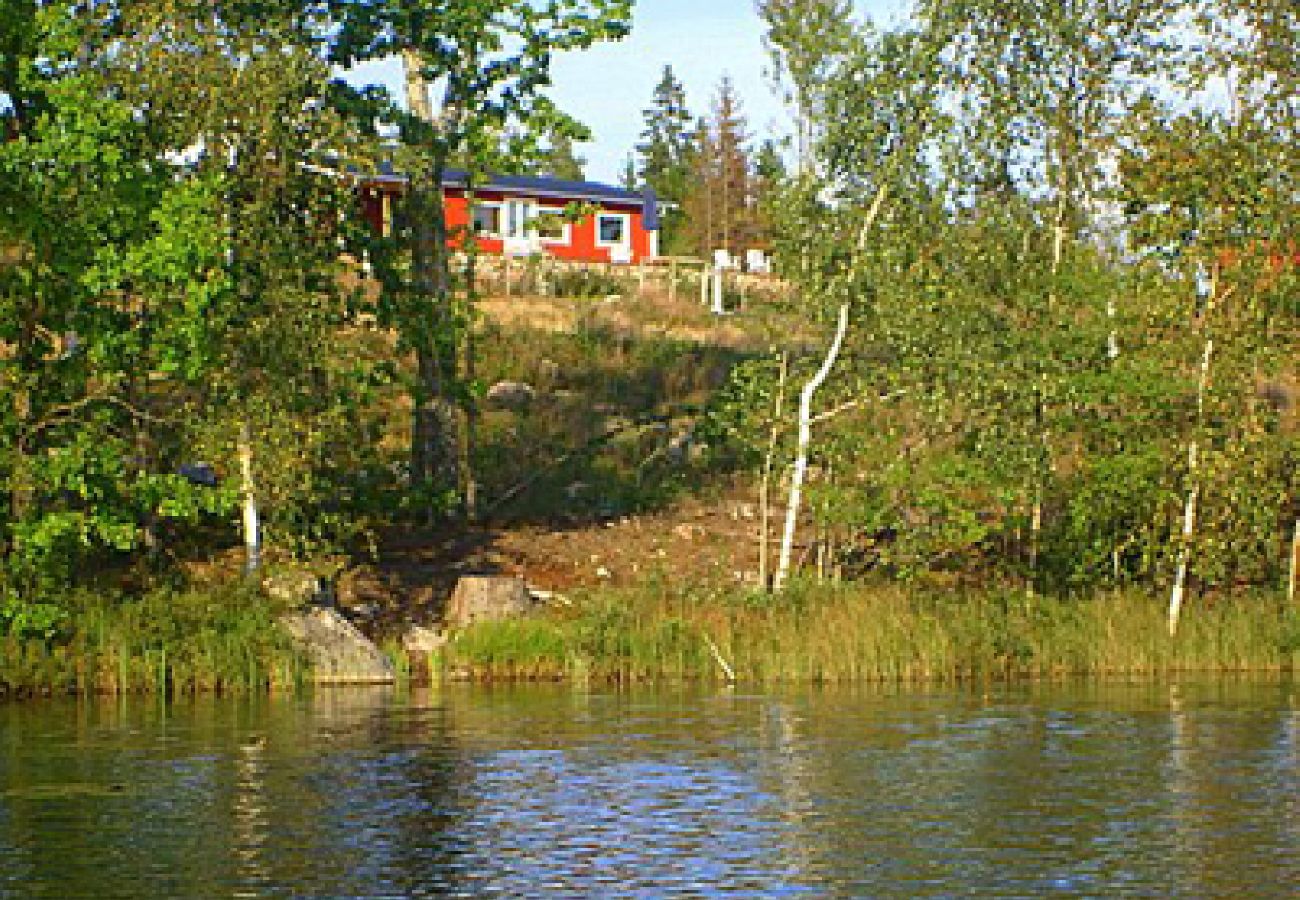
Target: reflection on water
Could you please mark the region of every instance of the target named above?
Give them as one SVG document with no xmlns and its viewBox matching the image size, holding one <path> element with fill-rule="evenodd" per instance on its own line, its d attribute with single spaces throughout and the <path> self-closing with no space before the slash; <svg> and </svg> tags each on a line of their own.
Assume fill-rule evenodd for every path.
<svg viewBox="0 0 1300 900">
<path fill-rule="evenodd" d="M 1300 714 L 1290 682 L 1014 686 L 980 691 L 893 689 L 780 693 L 592 692 L 557 687 L 449 688 L 407 696 L 385 689 L 323 692 L 309 698 L 16 704 L 0 707 L 0 897 L 344 896 L 952 896 L 1295 896 L 1300 877 Z"/>
</svg>

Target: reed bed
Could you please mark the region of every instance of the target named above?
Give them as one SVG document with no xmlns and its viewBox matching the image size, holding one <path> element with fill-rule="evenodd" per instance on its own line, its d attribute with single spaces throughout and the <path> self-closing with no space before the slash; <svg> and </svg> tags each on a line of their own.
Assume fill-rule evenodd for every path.
<svg viewBox="0 0 1300 900">
<path fill-rule="evenodd" d="M 301 685 L 308 673 L 306 661 L 275 624 L 276 610 L 254 588 L 234 587 L 216 590 L 156 591 L 137 597 L 82 592 L 65 599 L 67 627 L 46 639 L 0 635 L 0 694 L 167 694 L 209 692 L 246 692 Z"/>
<path fill-rule="evenodd" d="M 1300 616 L 1268 594 L 1237 597 L 1193 608 L 1175 638 L 1166 633 L 1162 602 L 1144 593 L 1107 593 L 1088 598 L 1027 598 L 1022 592 L 934 593 L 889 586 L 833 588 L 802 586 L 782 598 L 659 588 L 603 592 L 577 598 L 573 607 L 537 618 L 482 624 L 459 634 L 446 650 L 445 663 L 453 673 L 474 678 L 569 678 L 623 681 L 658 680 L 735 680 L 747 683 L 961 680 L 1244 671 L 1274 672 L 1291 669 L 1300 658 Z"/>
</svg>

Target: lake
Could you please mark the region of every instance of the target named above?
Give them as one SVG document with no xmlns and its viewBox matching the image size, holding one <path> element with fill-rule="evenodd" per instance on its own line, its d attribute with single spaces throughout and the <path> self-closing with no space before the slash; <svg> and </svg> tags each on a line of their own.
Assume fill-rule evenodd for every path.
<svg viewBox="0 0 1300 900">
<path fill-rule="evenodd" d="M 245 699 L 46 701 L 0 705 L 0 897 L 810 896 L 817 897 L 1020 896 L 1282 897 L 1300 895 L 1300 705 L 1291 680 L 1213 681 L 997 685 L 974 688 L 870 688 L 779 691 L 450 686 L 410 692 L 382 689 L 320 691 L 311 696 Z"/>
</svg>

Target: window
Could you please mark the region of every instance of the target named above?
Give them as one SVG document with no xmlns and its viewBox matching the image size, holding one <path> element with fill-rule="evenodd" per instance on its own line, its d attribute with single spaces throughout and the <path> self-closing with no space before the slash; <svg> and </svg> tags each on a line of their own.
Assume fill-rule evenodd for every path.
<svg viewBox="0 0 1300 900">
<path fill-rule="evenodd" d="M 621 214 L 602 214 L 597 217 L 597 244 L 603 246 L 622 245 L 628 243 L 629 231 L 628 216 Z"/>
<path fill-rule="evenodd" d="M 561 218 L 566 210 L 558 207 L 537 207 L 535 213 L 537 217 L 546 217 L 540 220 L 536 219 L 530 225 L 543 243 L 560 244 L 570 244 L 570 225 Z"/>
<path fill-rule="evenodd" d="M 475 205 L 473 212 L 473 230 L 476 235 L 494 237 L 501 235 L 501 207 L 497 205 L 484 205 Z"/>
</svg>

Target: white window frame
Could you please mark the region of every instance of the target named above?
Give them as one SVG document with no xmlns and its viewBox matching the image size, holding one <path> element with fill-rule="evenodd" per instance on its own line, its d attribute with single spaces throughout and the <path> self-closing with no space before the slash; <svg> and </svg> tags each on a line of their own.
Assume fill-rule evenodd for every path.
<svg viewBox="0 0 1300 900">
<path fill-rule="evenodd" d="M 557 237 L 545 237 L 537 229 L 532 229 L 541 244 L 549 246 L 570 246 L 572 242 L 572 224 L 564 220 L 561 225 L 561 235 Z M 563 216 L 566 211 L 564 207 L 543 205 L 539 204 L 534 207 L 533 218 L 544 215 Z"/>
<path fill-rule="evenodd" d="M 505 209 L 503 203 L 495 201 L 481 202 L 476 201 L 471 205 L 470 218 L 470 226 L 476 238 L 500 240 L 504 237 L 501 229 L 504 224 Z M 496 215 L 497 229 L 493 231 L 478 231 L 476 225 L 475 216 L 479 210 L 487 210 L 496 209 Z"/>
<path fill-rule="evenodd" d="M 627 213 L 618 213 L 598 212 L 595 216 L 595 232 L 596 246 L 601 248 L 624 247 L 631 247 L 631 215 Z M 617 218 L 622 220 L 622 240 L 608 241 L 603 239 L 601 233 L 601 221 L 608 218 Z"/>
<path fill-rule="evenodd" d="M 533 215 L 533 205 L 527 198 L 508 197 L 503 200 L 502 235 L 505 239 L 518 242 L 528 241 L 530 237 L 530 220 Z"/>
</svg>

